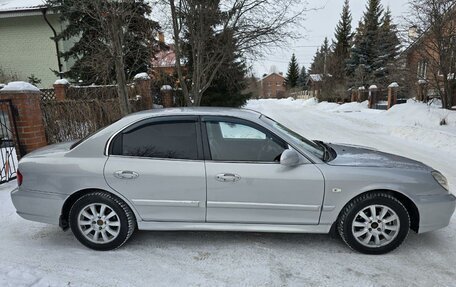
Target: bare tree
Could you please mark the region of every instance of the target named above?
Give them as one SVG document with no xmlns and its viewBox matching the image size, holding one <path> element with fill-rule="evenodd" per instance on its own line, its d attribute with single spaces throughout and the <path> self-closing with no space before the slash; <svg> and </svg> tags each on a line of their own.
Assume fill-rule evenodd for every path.
<svg viewBox="0 0 456 287">
<path fill-rule="evenodd" d="M 154 35 L 157 31 L 159 25 L 149 18 L 150 8 L 149 4 L 138 0 L 46 0 L 49 4 L 61 14 L 62 20 L 69 23 L 57 38 L 66 40 L 75 39 L 77 43 L 67 52 L 62 54 L 65 59 L 72 57 L 76 59 L 76 63 L 71 68 L 68 73 L 70 77 L 75 74 L 83 74 L 90 80 L 104 83 L 116 81 L 122 116 L 128 114 L 130 110 L 127 88 L 127 79 L 132 77 L 131 73 L 138 73 L 137 68 L 146 70 L 152 54 L 156 51 Z"/>
<path fill-rule="evenodd" d="M 422 33 L 416 41 L 416 50 L 420 57 L 425 61 L 423 70 L 433 77 L 429 83 L 434 90 L 441 96 L 443 108 L 450 108 L 455 105 L 454 100 L 456 90 L 455 86 L 456 60 L 456 0 L 410 0 L 411 14 L 409 18 L 409 23 L 418 29 Z"/>
<path fill-rule="evenodd" d="M 215 77 L 220 71 L 221 65 L 228 55 L 235 51 L 245 55 L 256 56 L 267 48 L 285 43 L 290 39 L 298 36 L 297 27 L 305 10 L 299 6 L 303 3 L 297 0 L 238 0 L 214 1 L 194 0 L 163 0 L 170 10 L 176 57 L 176 67 L 179 80 L 187 105 L 194 105 L 199 106 L 204 93 L 210 86 Z M 186 78 L 184 74 L 184 68 L 182 64 L 184 60 L 192 62 L 191 79 Z M 184 45 L 190 50 L 191 59 L 185 59 Z"/>
</svg>

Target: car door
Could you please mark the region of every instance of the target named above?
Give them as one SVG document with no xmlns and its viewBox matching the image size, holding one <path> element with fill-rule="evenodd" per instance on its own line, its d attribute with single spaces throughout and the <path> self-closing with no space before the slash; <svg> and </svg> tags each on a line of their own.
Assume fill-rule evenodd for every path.
<svg viewBox="0 0 456 287">
<path fill-rule="evenodd" d="M 181 117 L 161 117 L 141 121 L 127 128 L 114 137 L 109 147 L 109 157 L 105 165 L 104 174 L 107 182 L 112 188 L 128 198 L 136 208 L 143 220 L 152 221 L 181 221 L 204 222 L 205 218 L 206 189 L 205 168 L 202 156 L 201 133 L 198 117 L 179 116 Z"/>
<path fill-rule="evenodd" d="M 209 152 L 209 157 L 206 161 L 207 187 L 207 222 L 255 223 L 286 224 L 318 224 L 324 193 L 324 181 L 322 173 L 303 156 L 301 160 L 303 164 L 293 167 L 287 167 L 280 164 L 280 155 L 285 149 L 289 148 L 288 144 L 263 127 L 248 121 L 231 118 L 211 117 L 203 117 L 203 121 L 207 140 L 204 145 Z"/>
</svg>

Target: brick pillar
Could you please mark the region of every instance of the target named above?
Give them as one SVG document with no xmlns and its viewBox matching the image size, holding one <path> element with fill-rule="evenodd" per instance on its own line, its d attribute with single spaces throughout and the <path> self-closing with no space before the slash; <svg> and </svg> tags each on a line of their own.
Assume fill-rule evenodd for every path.
<svg viewBox="0 0 456 287">
<path fill-rule="evenodd" d="M 67 91 L 69 86 L 69 82 L 68 81 L 64 79 L 60 79 L 55 82 L 53 86 L 54 86 L 55 100 L 58 101 L 64 101 L 66 98 Z"/>
<path fill-rule="evenodd" d="M 165 85 L 161 87 L 160 92 L 161 90 L 162 101 L 163 107 L 166 108 L 173 107 L 174 103 L 173 102 L 173 92 L 172 87 L 168 85 Z"/>
<path fill-rule="evenodd" d="M 399 86 L 395 81 L 388 86 L 388 103 L 387 108 L 388 110 L 397 103 L 397 93 Z"/>
<path fill-rule="evenodd" d="M 358 100 L 358 92 L 356 90 L 352 90 L 351 93 L 351 102 L 357 102 Z"/>
<path fill-rule="evenodd" d="M 419 80 L 417 84 L 418 88 L 418 92 L 417 95 L 418 99 L 416 100 L 420 101 L 427 102 L 427 81 L 425 80 Z"/>
<path fill-rule="evenodd" d="M 0 91 L 0 100 L 11 100 L 15 115 L 15 121 L 17 133 L 17 137 L 19 141 L 16 145 L 22 156 L 34 150 L 47 145 L 40 103 L 41 99 L 41 93 L 39 89 L 32 85 L 24 82 L 12 82 Z M 13 127 L 13 132 L 16 132 Z"/>
<path fill-rule="evenodd" d="M 376 85 L 371 85 L 369 88 L 369 94 L 368 101 L 369 99 L 368 108 L 371 109 L 375 106 L 376 102 L 377 104 L 378 96 L 378 89 Z"/>
<path fill-rule="evenodd" d="M 366 100 L 366 90 L 364 86 L 358 88 L 358 93 L 357 100 L 358 102 L 362 102 Z"/>
<path fill-rule="evenodd" d="M 153 101 L 152 96 L 151 85 L 152 81 L 150 77 L 139 77 L 135 79 L 135 84 L 142 99 L 146 108 L 148 109 L 152 109 L 153 107 Z"/>
</svg>

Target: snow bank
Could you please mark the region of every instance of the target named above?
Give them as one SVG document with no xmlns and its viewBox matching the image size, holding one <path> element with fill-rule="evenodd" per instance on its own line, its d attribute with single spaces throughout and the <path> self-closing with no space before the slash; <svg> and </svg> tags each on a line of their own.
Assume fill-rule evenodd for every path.
<svg viewBox="0 0 456 287">
<path fill-rule="evenodd" d="M 13 92 L 24 91 L 40 92 L 40 90 L 35 86 L 29 83 L 21 81 L 15 81 L 9 83 L 1 90 L 2 92 L 9 91 Z"/>
<path fill-rule="evenodd" d="M 405 104 L 394 105 L 391 109 L 382 113 L 378 116 L 384 124 L 397 125 L 418 126 L 428 128 L 435 128 L 440 127 L 440 123 L 444 118 L 446 121 L 448 126 L 456 126 L 456 111 L 445 110 L 433 105 L 429 106 L 425 104 L 410 100 Z"/>
</svg>

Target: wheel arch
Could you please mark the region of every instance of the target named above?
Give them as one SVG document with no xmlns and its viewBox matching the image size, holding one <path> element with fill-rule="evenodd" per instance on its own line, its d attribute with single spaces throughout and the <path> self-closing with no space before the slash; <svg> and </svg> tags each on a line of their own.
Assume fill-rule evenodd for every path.
<svg viewBox="0 0 456 287">
<path fill-rule="evenodd" d="M 93 192 L 103 192 L 109 194 L 117 199 L 123 201 L 132 211 L 134 216 L 135 221 L 138 222 L 138 218 L 140 218 L 135 208 L 131 205 L 129 201 L 115 193 L 103 189 L 97 188 L 88 188 L 80 190 L 73 193 L 65 199 L 64 203 L 61 210 L 61 214 L 59 220 L 59 225 L 63 230 L 67 230 L 69 227 L 69 216 L 70 210 L 74 203 L 80 198 L 84 195 Z"/>
<path fill-rule="evenodd" d="M 343 211 L 347 205 L 355 199 L 365 194 L 373 192 L 382 192 L 387 193 L 394 197 L 402 203 L 407 210 L 409 214 L 410 218 L 410 229 L 417 233 L 418 233 L 419 227 L 420 218 L 419 211 L 415 203 L 406 195 L 398 191 L 386 189 L 376 189 L 372 190 L 366 191 L 357 195 L 349 200 L 343 207 L 339 213 L 337 219 L 333 224 L 331 230 L 335 230 L 335 227 L 337 224 Z"/>
</svg>

